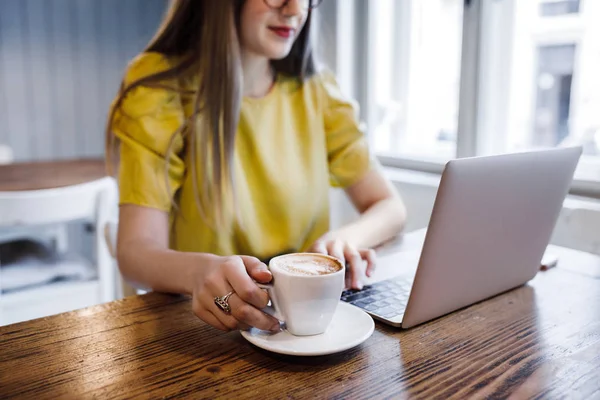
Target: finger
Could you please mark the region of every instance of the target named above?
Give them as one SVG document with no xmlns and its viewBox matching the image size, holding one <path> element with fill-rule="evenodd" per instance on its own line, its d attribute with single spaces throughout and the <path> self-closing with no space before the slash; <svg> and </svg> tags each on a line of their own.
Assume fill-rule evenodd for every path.
<svg viewBox="0 0 600 400">
<path fill-rule="evenodd" d="M 352 246 L 346 245 L 344 249 L 345 258 L 350 269 L 350 287 L 353 289 L 362 289 L 363 285 L 361 281 L 364 271 L 363 262 L 361 257 L 358 251 Z"/>
<path fill-rule="evenodd" d="M 280 331 L 280 324 L 278 320 L 266 314 L 244 301 L 234 292 L 227 300 L 231 310 L 231 314 L 228 314 L 214 304 L 214 297 L 212 300 L 214 306 L 208 305 L 208 309 L 217 317 L 218 321 L 222 324 L 229 330 L 247 329 L 253 326 L 263 330 Z M 205 297 L 203 302 L 209 302 L 210 299 Z"/>
<path fill-rule="evenodd" d="M 232 257 L 221 266 L 228 284 L 236 294 L 239 297 L 245 302 L 251 304 L 257 308 L 261 309 L 267 306 L 269 299 L 268 294 L 257 286 L 247 271 L 247 267 L 240 257 Z M 257 260 L 255 261 L 250 257 L 245 258 L 249 264 L 248 268 L 256 272 L 257 269 L 263 268 L 264 264 Z"/>
<path fill-rule="evenodd" d="M 334 240 L 327 243 L 327 254 L 328 254 L 339 259 L 342 263 L 343 264 L 345 264 L 344 249 L 344 244 L 341 240 L 337 239 Z"/>
<path fill-rule="evenodd" d="M 325 241 L 324 241 L 318 240 L 320 241 L 315 242 L 311 248 L 311 251 L 317 253 L 324 254 L 328 254 L 328 252 Z"/>
<path fill-rule="evenodd" d="M 195 300 L 192 306 L 192 310 L 197 317 L 206 323 L 219 330 L 227 332 L 231 330 L 219 321 L 221 320 L 216 317 L 208 310 L 204 307 L 200 301 Z"/>
<path fill-rule="evenodd" d="M 225 269 L 228 262 L 237 262 L 243 264 L 239 258 L 235 261 L 235 257 L 233 257 L 222 265 L 220 269 L 214 273 L 210 274 L 205 280 L 205 288 L 198 296 L 198 300 L 201 304 L 201 307 L 207 310 L 215 316 L 221 324 L 225 326 L 229 330 L 238 330 L 238 322 L 235 318 L 228 314 L 215 304 L 215 297 L 220 297 L 234 291 L 227 279 Z M 228 304 L 231 297 L 229 297 Z"/>
<path fill-rule="evenodd" d="M 267 266 L 257 258 L 249 256 L 240 256 L 243 263 L 249 276 L 257 281 L 261 283 L 269 283 L 272 279 L 272 275 Z"/>
<path fill-rule="evenodd" d="M 230 328 L 222 323 L 221 322 L 215 315 L 208 311 L 201 317 L 200 317 L 202 320 L 206 322 L 220 330 L 227 332 L 231 332 L 232 330 L 236 330 L 236 328 Z"/>
<path fill-rule="evenodd" d="M 345 290 L 347 290 L 351 288 L 351 280 L 352 276 L 350 271 L 350 267 L 347 265 L 346 264 L 345 279 Z"/>
<path fill-rule="evenodd" d="M 238 326 L 239 328 L 239 330 L 248 331 L 249 331 L 252 327 L 241 322 L 240 322 Z"/>
<path fill-rule="evenodd" d="M 280 331 L 280 324 L 278 320 L 247 303 L 235 294 L 230 297 L 229 303 L 232 311 L 232 315 L 238 322 L 240 327 L 243 326 L 253 326 L 259 329 L 267 331 Z"/>
<path fill-rule="evenodd" d="M 200 300 L 204 309 L 208 310 L 221 324 L 225 326 L 227 331 L 238 330 L 239 328 L 239 321 L 232 316 L 226 313 L 217 306 L 214 301 L 214 297 L 209 293 L 205 293 L 200 296 Z M 227 303 L 231 303 L 230 302 L 232 295 Z M 224 294 L 227 289 L 223 291 Z M 226 292 L 229 293 L 230 290 Z"/>
<path fill-rule="evenodd" d="M 367 277 L 371 277 L 376 267 L 376 254 L 375 250 L 371 249 L 361 249 L 359 252 L 361 256 L 361 258 L 367 262 L 366 275 Z"/>
</svg>

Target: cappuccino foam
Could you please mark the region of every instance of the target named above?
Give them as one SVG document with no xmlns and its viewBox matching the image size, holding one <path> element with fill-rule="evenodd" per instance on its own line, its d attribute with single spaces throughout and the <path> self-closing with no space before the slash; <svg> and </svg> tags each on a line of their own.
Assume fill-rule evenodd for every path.
<svg viewBox="0 0 600 400">
<path fill-rule="evenodd" d="M 326 257 L 312 256 L 306 255 L 308 256 L 292 256 L 283 258 L 277 265 L 280 269 L 292 274 L 310 276 L 315 276 L 331 274 L 339 271 L 341 268 L 340 264 L 333 260 Z"/>
</svg>

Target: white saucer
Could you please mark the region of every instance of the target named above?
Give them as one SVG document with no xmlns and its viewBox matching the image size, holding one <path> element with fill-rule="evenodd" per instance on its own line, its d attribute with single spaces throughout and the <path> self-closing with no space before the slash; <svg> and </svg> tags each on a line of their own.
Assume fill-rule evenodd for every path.
<svg viewBox="0 0 600 400">
<path fill-rule="evenodd" d="M 374 321 L 369 315 L 360 309 L 346 303 L 340 302 L 330 325 L 325 333 L 312 336 L 295 336 L 284 330 L 284 331 L 274 334 L 254 328 L 248 331 L 241 331 L 242 336 L 251 343 L 262 349 L 281 354 L 299 356 L 318 356 L 331 354 L 347 350 L 359 345 L 371 336 L 374 330 Z"/>
</svg>

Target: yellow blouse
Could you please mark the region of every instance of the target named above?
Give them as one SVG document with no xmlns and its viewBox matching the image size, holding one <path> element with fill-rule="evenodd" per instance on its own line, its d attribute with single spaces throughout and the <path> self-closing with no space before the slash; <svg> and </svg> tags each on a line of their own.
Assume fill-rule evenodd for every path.
<svg viewBox="0 0 600 400">
<path fill-rule="evenodd" d="M 170 89 L 139 87 L 128 93 L 113 121 L 112 130 L 120 140 L 119 190 L 121 204 L 134 204 L 170 212 L 172 224 L 171 249 L 192 252 L 206 252 L 222 255 L 245 254 L 265 259 L 281 253 L 305 250 L 329 229 L 329 186 L 346 187 L 356 182 L 373 166 L 365 137 L 360 129 L 354 104 L 345 99 L 332 76 L 320 73 L 299 86 L 290 80 L 279 78 L 271 91 L 264 98 L 243 98 L 234 154 L 234 168 L 237 202 L 244 223 L 232 220 L 230 229 L 214 230 L 206 224 L 197 208 L 191 174 L 186 171 L 190 162 L 182 136 L 175 137 L 173 156 L 166 160 L 170 139 L 191 111 L 191 102 Z M 141 78 L 168 68 L 170 60 L 156 53 L 144 53 L 132 61 L 125 76 L 126 85 Z M 177 192 L 178 210 L 172 209 L 171 193 Z M 168 171 L 170 189 L 166 188 L 165 167 Z"/>
</svg>

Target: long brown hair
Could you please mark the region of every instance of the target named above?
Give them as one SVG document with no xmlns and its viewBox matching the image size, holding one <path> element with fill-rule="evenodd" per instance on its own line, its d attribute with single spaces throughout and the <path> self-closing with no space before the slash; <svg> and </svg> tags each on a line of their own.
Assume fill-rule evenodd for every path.
<svg viewBox="0 0 600 400">
<path fill-rule="evenodd" d="M 173 0 L 157 32 L 143 52 L 157 52 L 172 60 L 179 60 L 171 68 L 135 81 L 126 86 L 122 84 L 109 116 L 106 131 L 106 148 L 107 166 L 111 174 L 118 162 L 117 157 L 118 142 L 111 128 L 116 112 L 129 92 L 139 86 L 158 87 L 168 90 L 182 90 L 165 83 L 173 79 L 179 79 L 185 76 L 199 76 L 199 84 L 193 93 L 187 93 L 195 96 L 193 111 L 189 119 L 173 134 L 167 155 L 167 161 L 172 153 L 174 140 L 177 134 L 182 133 L 185 138 L 185 149 L 192 161 L 191 171 L 197 203 L 202 216 L 207 219 L 206 207 L 213 207 L 218 222 L 222 222 L 230 203 L 230 195 L 234 196 L 233 156 L 242 95 L 242 77 L 239 33 L 241 13 L 245 0 Z M 310 10 L 305 24 L 287 57 L 271 62 L 276 73 L 301 82 L 315 73 L 315 64 L 310 42 L 311 16 Z M 198 188 L 199 165 L 202 171 L 203 187 Z M 172 199 L 175 194 L 169 193 Z"/>
</svg>

